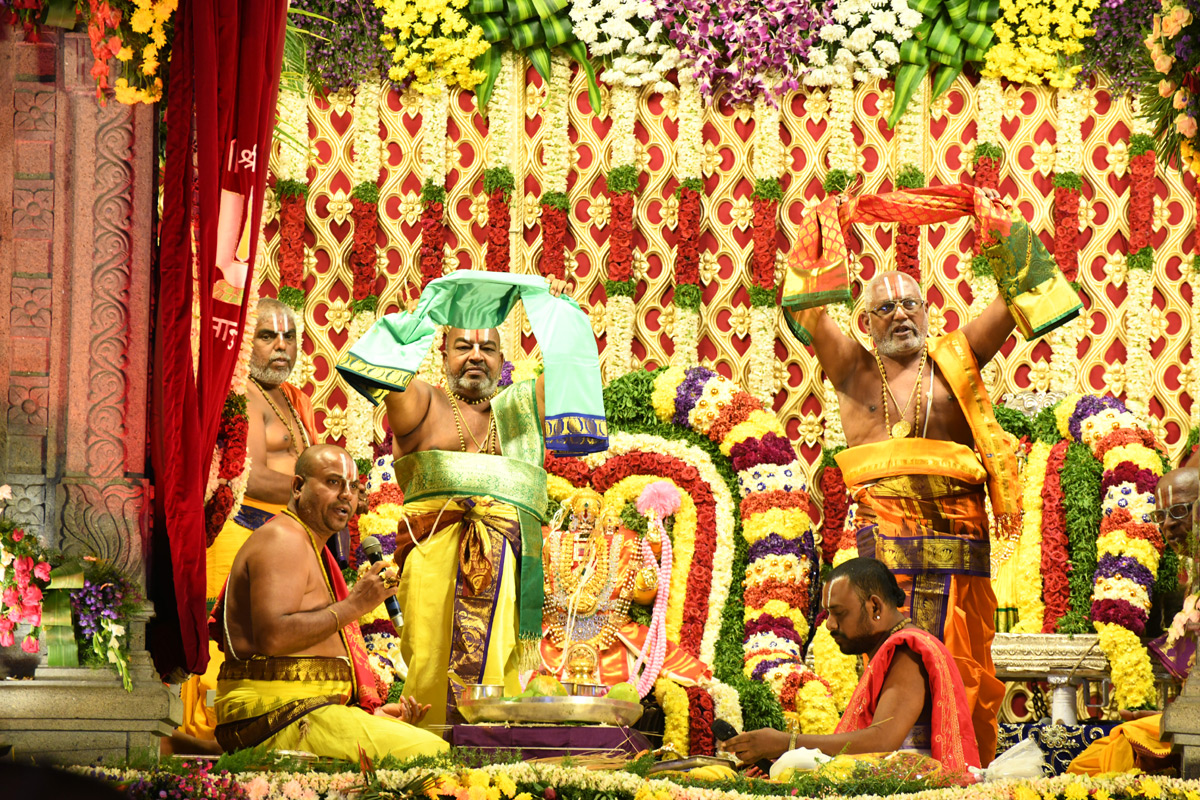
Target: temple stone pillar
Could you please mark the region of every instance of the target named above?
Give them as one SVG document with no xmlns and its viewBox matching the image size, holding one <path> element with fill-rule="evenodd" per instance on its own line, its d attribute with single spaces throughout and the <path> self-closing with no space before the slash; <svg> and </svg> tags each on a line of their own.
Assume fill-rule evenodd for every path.
<svg viewBox="0 0 1200 800">
<path fill-rule="evenodd" d="M 144 542 L 148 541 L 152 491 L 148 478 L 147 427 L 157 160 L 155 109 L 98 102 L 87 33 L 44 32 L 42 44 L 23 43 L 19 32 L 0 25 L 0 196 L 8 210 L 0 214 L 0 323 L 0 386 L 6 387 L 0 419 L 0 483 L 10 484 L 14 495 L 3 512 L 50 546 L 111 561 L 145 586 Z M 180 716 L 179 704 L 149 668 L 141 619 L 131 627 L 135 692 L 129 696 L 108 671 L 41 671 L 36 681 L 0 683 L 0 706 L 21 714 L 0 714 L 0 743 L 14 745 L 16 753 L 59 762 L 121 754 L 156 742 Z M 80 699 L 80 703 L 52 702 L 55 696 Z M 19 685 L 22 699 L 8 693 Z"/>
</svg>

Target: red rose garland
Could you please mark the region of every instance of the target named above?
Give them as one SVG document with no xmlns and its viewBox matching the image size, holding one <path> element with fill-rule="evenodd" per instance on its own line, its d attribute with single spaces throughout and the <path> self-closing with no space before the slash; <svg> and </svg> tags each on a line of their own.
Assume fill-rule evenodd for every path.
<svg viewBox="0 0 1200 800">
<path fill-rule="evenodd" d="M 1070 442 L 1065 440 L 1054 445 L 1050 452 L 1041 495 L 1043 503 L 1041 568 L 1043 583 L 1044 612 L 1042 633 L 1056 633 L 1058 621 L 1070 611 L 1070 587 L 1067 574 L 1069 567 L 1068 541 L 1066 534 L 1066 513 L 1063 504 L 1064 497 L 1061 486 L 1061 474 Z"/>
<path fill-rule="evenodd" d="M 542 275 L 559 279 L 565 279 L 565 264 L 564 251 L 567 229 L 567 210 L 554 205 L 543 203 L 542 214 L 543 249 L 540 264 Z"/>
<path fill-rule="evenodd" d="M 1151 245 L 1150 236 L 1152 230 L 1155 168 L 1156 154 L 1153 149 L 1132 158 L 1130 162 L 1131 179 L 1129 189 L 1130 197 L 1129 212 L 1130 228 L 1129 251 L 1135 253 Z"/>
<path fill-rule="evenodd" d="M 352 246 L 349 259 L 353 277 L 352 299 L 357 303 L 362 303 L 375 296 L 378 273 L 378 256 L 376 251 L 378 231 L 377 204 L 354 197 L 352 201 L 353 206 L 352 217 L 354 224 Z"/>
<path fill-rule="evenodd" d="M 234 496 L 233 491 L 229 483 L 222 483 L 217 488 L 206 504 L 204 509 L 206 524 L 206 547 L 210 547 L 217 537 L 226 522 L 234 504 Z"/>
<path fill-rule="evenodd" d="M 1081 192 L 1079 186 L 1056 185 L 1054 214 L 1055 224 L 1055 240 L 1054 255 L 1056 263 L 1068 281 L 1074 282 L 1077 278 L 1078 268 L 1078 219 Z"/>
<path fill-rule="evenodd" d="M 248 419 L 245 396 L 229 395 L 223 410 L 218 433 L 218 447 L 221 453 L 219 461 L 217 478 L 221 482 L 205 504 L 206 546 L 211 546 L 221 531 L 233 507 L 235 499 L 231 483 L 241 475 L 245 468 L 247 452 Z"/>
<path fill-rule="evenodd" d="M 974 184 L 981 188 L 999 191 L 999 176 L 1000 160 L 1002 152 L 998 146 L 984 144 L 980 146 L 986 151 L 976 155 L 974 170 Z M 973 247 L 973 252 L 976 256 L 980 255 L 982 249 L 995 243 L 990 231 L 983 231 L 980 219 L 975 219 L 975 239 Z"/>
<path fill-rule="evenodd" d="M 625 282 L 632 278 L 633 232 L 633 219 L 634 195 L 628 192 L 614 194 L 610 192 L 612 211 L 610 226 L 608 281 Z"/>
<path fill-rule="evenodd" d="M 232 480 L 240 476 L 244 468 L 247 454 L 247 444 L 248 418 L 244 413 L 230 418 L 223 415 L 219 436 L 225 443 L 222 451 L 218 473 L 218 478 L 222 480 Z"/>
<path fill-rule="evenodd" d="M 420 222 L 422 237 L 420 253 L 421 289 L 431 281 L 441 277 L 444 273 L 444 257 L 445 227 L 443 219 L 444 207 L 443 202 L 432 202 L 425 205 Z"/>
<path fill-rule="evenodd" d="M 488 223 L 486 227 L 486 237 L 488 246 L 485 258 L 486 270 L 493 272 L 507 272 L 510 268 L 510 252 L 509 229 L 511 222 L 508 191 L 498 188 L 489 193 L 488 206 Z"/>
<path fill-rule="evenodd" d="M 823 498 L 823 509 L 822 540 L 821 544 L 822 558 L 825 563 L 831 563 L 838 548 L 849 507 L 849 493 L 841 469 L 834 464 L 822 470 L 819 482 Z"/>
<path fill-rule="evenodd" d="M 711 729 L 714 719 L 714 703 L 709 693 L 699 686 L 685 687 L 689 703 L 689 756 L 715 756 L 715 739 Z"/>
<path fill-rule="evenodd" d="M 286 287 L 303 292 L 304 270 L 304 251 L 306 199 L 303 193 L 287 194 L 280 193 L 280 237 L 279 256 L 280 288 Z"/>
<path fill-rule="evenodd" d="M 755 197 L 753 204 L 754 215 L 753 224 L 753 250 L 752 277 L 753 285 L 759 288 L 774 291 L 775 285 L 775 274 L 778 201 Z"/>
<path fill-rule="evenodd" d="M 897 270 L 912 277 L 919 283 L 921 279 L 921 273 L 919 259 L 920 231 L 919 226 L 907 224 L 898 224 L 896 228 L 896 260 Z"/>
<path fill-rule="evenodd" d="M 675 267 L 675 284 L 689 284 L 698 286 L 700 282 L 699 271 L 699 249 L 701 206 L 701 194 L 691 187 L 683 186 L 680 191 L 679 226 L 679 236 Z"/>
</svg>

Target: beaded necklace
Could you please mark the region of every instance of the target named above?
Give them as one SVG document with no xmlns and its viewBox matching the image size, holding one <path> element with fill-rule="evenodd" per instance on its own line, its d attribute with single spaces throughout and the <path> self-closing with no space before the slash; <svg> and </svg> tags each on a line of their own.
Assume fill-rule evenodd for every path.
<svg viewBox="0 0 1200 800">
<path fill-rule="evenodd" d="M 311 445 L 307 433 L 303 425 L 298 425 L 299 433 L 293 426 L 293 422 L 286 419 L 266 388 L 256 379 L 253 380 L 279 420 L 287 428 L 290 439 L 289 446 L 289 452 L 294 452 L 297 456 Z M 287 394 L 283 393 L 284 400 L 287 404 L 291 419 L 298 422 L 298 416 Z M 303 442 L 304 448 L 297 449 L 299 442 Z"/>
<path fill-rule="evenodd" d="M 495 416 L 489 407 L 489 419 L 488 430 L 482 446 L 474 436 L 461 413 L 457 404 L 458 394 L 445 389 L 452 408 L 456 429 L 460 443 L 461 452 L 467 452 L 466 439 L 463 432 L 464 427 L 479 453 L 496 455 L 495 449 L 498 438 Z M 489 397 L 474 402 L 466 401 L 474 405 Z"/>
<path fill-rule="evenodd" d="M 924 369 L 928 354 L 928 347 L 923 347 L 918 369 L 918 376 L 904 408 L 901 409 L 890 387 L 882 360 L 877 350 L 872 350 L 881 376 L 882 388 L 882 403 L 885 420 L 885 427 L 888 431 L 890 438 L 905 438 L 916 428 L 920 417 L 920 403 L 918 402 L 913 422 L 909 422 L 906 418 L 914 397 L 920 396 L 924 373 Z M 888 402 L 889 396 L 899 412 L 901 418 L 895 425 L 891 425 Z"/>
</svg>

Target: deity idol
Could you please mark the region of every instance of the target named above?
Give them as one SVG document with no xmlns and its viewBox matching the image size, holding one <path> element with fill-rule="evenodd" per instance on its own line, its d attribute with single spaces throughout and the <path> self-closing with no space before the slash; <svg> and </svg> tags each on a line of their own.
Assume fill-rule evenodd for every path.
<svg viewBox="0 0 1200 800">
<path fill-rule="evenodd" d="M 543 550 L 545 597 L 541 651 L 544 669 L 568 681 L 612 686 L 624 682 L 636 684 L 640 695 L 645 696 L 661 674 L 683 685 L 693 685 L 712 676 L 708 666 L 665 639 L 665 616 L 670 580 L 670 540 L 661 526 L 665 516 L 649 508 L 650 526 L 645 537 L 622 525 L 618 509 L 606 509 L 599 494 L 587 488 L 569 497 L 562 508 L 568 519 L 567 530 L 561 530 L 561 516 L 547 530 Z M 655 606 L 650 629 L 630 618 L 630 603 Z"/>
</svg>

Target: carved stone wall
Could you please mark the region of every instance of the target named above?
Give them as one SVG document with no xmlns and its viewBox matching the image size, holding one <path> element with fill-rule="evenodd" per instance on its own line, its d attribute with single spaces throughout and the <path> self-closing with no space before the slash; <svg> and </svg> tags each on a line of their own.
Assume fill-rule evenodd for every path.
<svg viewBox="0 0 1200 800">
<path fill-rule="evenodd" d="M 150 510 L 146 447 L 153 229 L 154 116 L 150 108 L 97 103 L 87 34 L 46 34 L 40 45 L 15 41 L 12 29 L 0 29 L 0 196 L 12 212 L 0 215 L 0 296 L 9 300 L 0 304 L 0 386 L 7 387 L 0 423 L 0 482 L 11 485 L 14 497 L 4 511 L 51 546 L 104 558 L 143 578 L 142 544 Z"/>
</svg>

